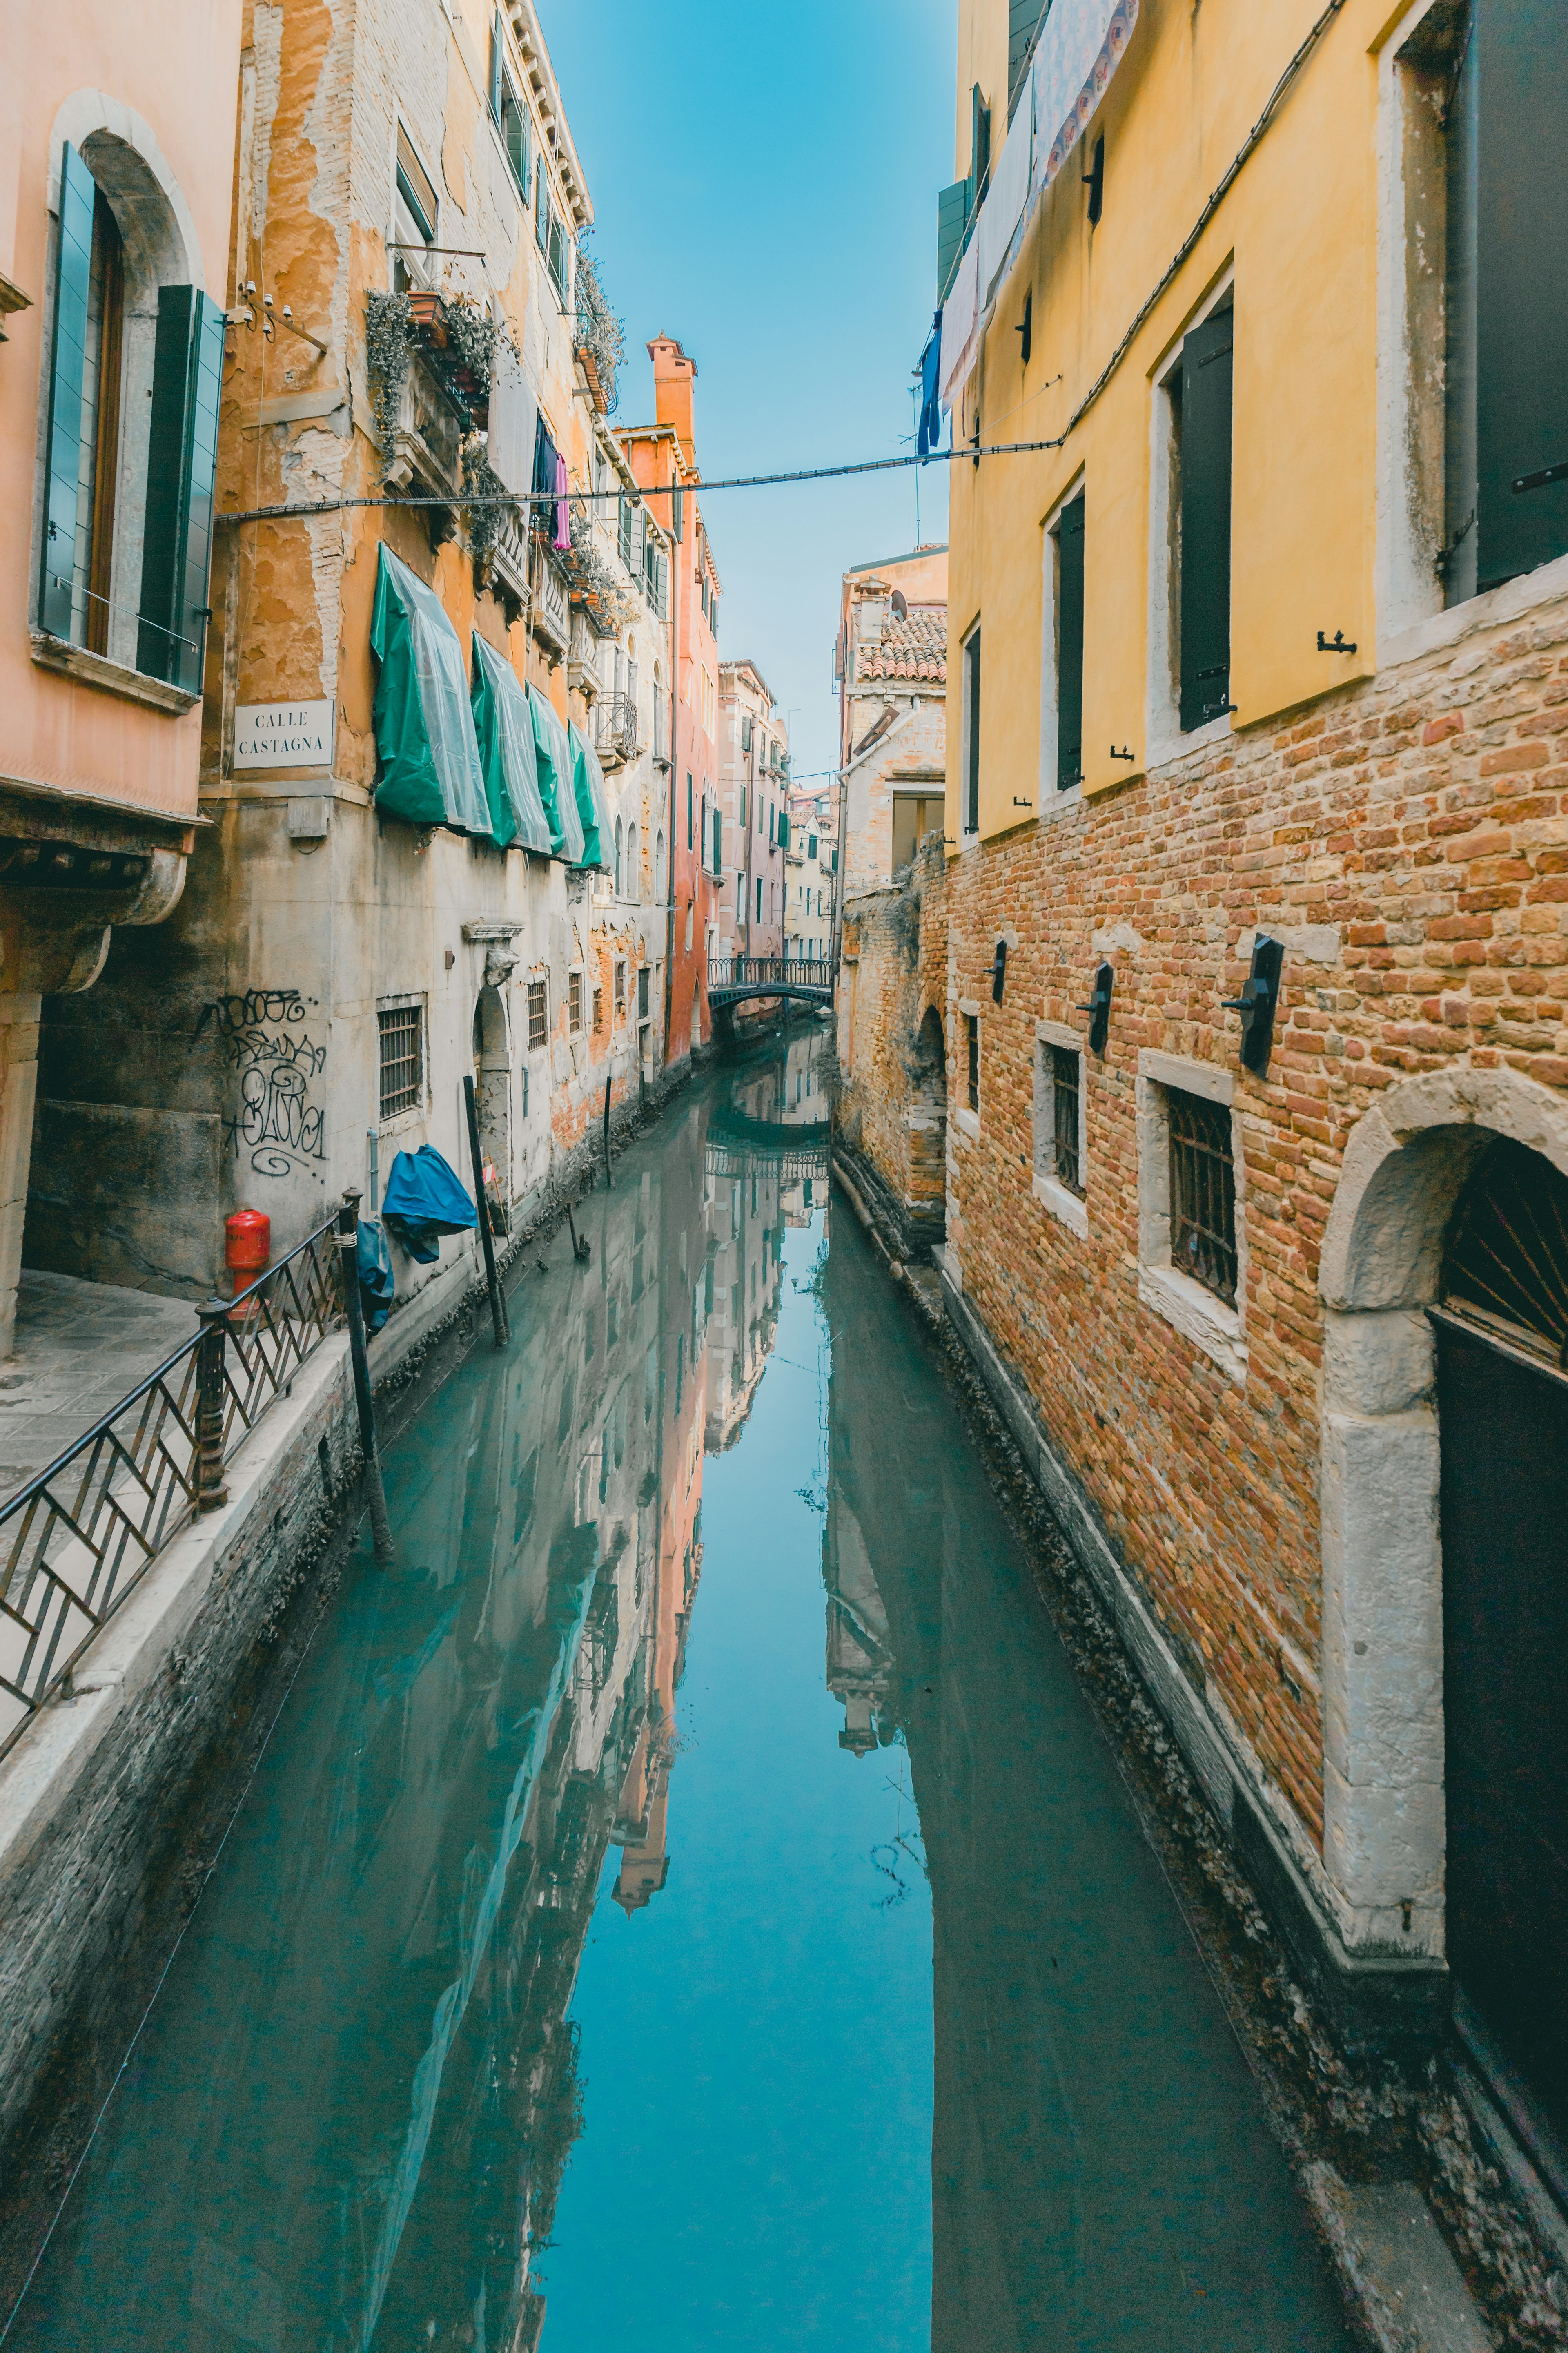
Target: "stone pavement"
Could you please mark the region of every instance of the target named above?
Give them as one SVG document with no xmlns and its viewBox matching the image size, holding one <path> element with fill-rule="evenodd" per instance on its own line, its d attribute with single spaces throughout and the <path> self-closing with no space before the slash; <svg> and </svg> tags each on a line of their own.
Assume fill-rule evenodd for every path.
<svg viewBox="0 0 1568 2353">
<path fill-rule="evenodd" d="M 23 1270 L 18 1293 L 15 1356 L 0 1365 L 0 1501 L 45 1467 L 110 1409 L 197 1329 L 195 1305 L 188 1301 L 128 1288 L 94 1283 L 52 1273 Z"/>
</svg>

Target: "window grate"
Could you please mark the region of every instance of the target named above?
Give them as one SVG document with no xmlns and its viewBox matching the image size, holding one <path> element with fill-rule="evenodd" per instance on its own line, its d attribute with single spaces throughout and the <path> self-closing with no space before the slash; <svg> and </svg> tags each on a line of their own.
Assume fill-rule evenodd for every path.
<svg viewBox="0 0 1568 2353">
<path fill-rule="evenodd" d="M 637 998 L 639 1018 L 645 1018 L 649 1014 L 650 993 L 650 971 L 645 966 L 639 969 L 637 976 Z"/>
<path fill-rule="evenodd" d="M 1231 1123 L 1229 1109 L 1173 1089 L 1167 1095 L 1170 1152 L 1172 1266 L 1194 1278 L 1229 1304 L 1235 1305 L 1237 1276 Z"/>
<path fill-rule="evenodd" d="M 547 1043 L 548 1027 L 546 982 L 542 977 L 529 981 L 527 991 L 528 1043 L 530 1050 L 542 1048 Z"/>
<path fill-rule="evenodd" d="M 575 970 L 568 976 L 568 1030 L 573 1034 L 580 1034 L 583 1025 L 583 975 Z"/>
<path fill-rule="evenodd" d="M 1079 1053 L 1071 1048 L 1051 1047 L 1055 1166 L 1056 1179 L 1078 1197 L 1084 1198 L 1080 1149 L 1080 1097 L 1081 1066 Z"/>
<path fill-rule="evenodd" d="M 615 966 L 615 1006 L 617 1016 L 624 1013 L 626 1005 L 626 969 L 624 962 L 617 961 Z"/>
<path fill-rule="evenodd" d="M 380 1116 L 384 1121 L 419 1105 L 423 1094 L 422 1008 L 417 1003 L 378 1010 Z"/>
</svg>

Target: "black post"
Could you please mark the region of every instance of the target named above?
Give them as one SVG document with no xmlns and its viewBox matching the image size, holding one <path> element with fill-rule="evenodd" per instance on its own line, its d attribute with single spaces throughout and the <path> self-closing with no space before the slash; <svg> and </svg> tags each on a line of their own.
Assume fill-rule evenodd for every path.
<svg viewBox="0 0 1568 2353">
<path fill-rule="evenodd" d="M 350 1336 L 353 1370 L 374 1551 L 378 1560 L 391 1559 L 394 1548 L 379 1459 L 358 1269 L 358 1190 L 350 1188 L 344 1192 L 338 1219 L 338 1238 L 343 1299 Z"/>
<path fill-rule="evenodd" d="M 497 1271 L 488 1203 L 483 1180 L 483 1167 L 473 1078 L 466 1073 L 463 1082 L 479 1225 L 491 1309 L 495 1345 L 501 1349 L 510 1342 L 510 1324 L 506 1303 Z"/>
<path fill-rule="evenodd" d="M 605 1082 L 604 1113 L 604 1148 L 606 1185 L 606 1189 L 612 1189 L 612 1170 L 610 1135 L 611 1097 L 611 1076 L 607 1073 Z"/>
<path fill-rule="evenodd" d="M 197 1311 L 200 1328 L 197 1367 L 195 1483 L 195 1504 L 199 1514 L 220 1509 L 228 1501 L 223 1475 L 223 1440 L 226 1342 L 228 1304 L 216 1299 Z"/>
</svg>

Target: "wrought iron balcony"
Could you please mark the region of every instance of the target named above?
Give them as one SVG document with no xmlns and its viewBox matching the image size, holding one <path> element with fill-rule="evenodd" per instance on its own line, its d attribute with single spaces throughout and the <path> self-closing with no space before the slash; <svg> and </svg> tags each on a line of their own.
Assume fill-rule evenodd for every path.
<svg viewBox="0 0 1568 2353">
<path fill-rule="evenodd" d="M 602 764 L 606 769 L 619 767 L 635 760 L 640 751 L 637 706 L 634 698 L 622 692 L 601 698 L 597 710 L 596 748 Z"/>
</svg>

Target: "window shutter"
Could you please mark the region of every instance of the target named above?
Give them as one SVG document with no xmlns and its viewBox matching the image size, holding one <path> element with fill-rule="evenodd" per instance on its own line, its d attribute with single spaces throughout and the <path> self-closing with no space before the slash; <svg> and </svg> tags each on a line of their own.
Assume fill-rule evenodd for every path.
<svg viewBox="0 0 1568 2353">
<path fill-rule="evenodd" d="M 713 811 L 713 846 L 712 849 L 713 870 L 716 876 L 721 875 L 722 871 L 722 810 L 716 806 Z"/>
<path fill-rule="evenodd" d="M 617 513 L 617 548 L 622 564 L 629 569 L 631 565 L 632 540 L 631 512 L 628 501 L 623 492 L 618 501 Z"/>
<path fill-rule="evenodd" d="M 972 132 L 970 167 L 971 206 L 978 206 L 988 184 L 991 153 L 991 111 L 977 82 L 972 89 Z"/>
<path fill-rule="evenodd" d="M 1047 0 L 1009 0 L 1008 23 L 1008 113 L 1010 121 L 1034 47 L 1037 29 L 1047 11 Z"/>
<path fill-rule="evenodd" d="M 59 235 L 47 449 L 47 460 L 38 620 L 42 628 L 63 640 L 70 638 L 80 459 L 84 357 L 96 187 L 91 173 L 68 142 L 61 149 Z"/>
<path fill-rule="evenodd" d="M 195 694 L 201 691 L 213 524 L 214 494 L 224 334 L 224 313 L 200 289 L 165 285 L 160 289 L 154 359 L 137 668 Z"/>
<path fill-rule="evenodd" d="M 500 124 L 501 113 L 502 38 L 500 16 L 498 9 L 493 17 L 490 35 L 489 69 L 489 105 L 492 118 Z"/>
<path fill-rule="evenodd" d="M 743 713 L 741 722 L 741 746 L 742 751 L 749 753 L 752 744 L 752 716 L 748 713 Z"/>
<path fill-rule="evenodd" d="M 1180 591 L 1181 677 L 1181 727 L 1190 731 L 1220 713 L 1229 702 L 1232 408 L 1234 310 L 1226 310 L 1205 322 L 1185 337 L 1181 369 L 1180 475 L 1182 538 Z"/>
<path fill-rule="evenodd" d="M 1515 492 L 1512 483 L 1568 462 L 1568 419 L 1563 411 L 1563 385 L 1568 380 L 1568 309 L 1562 296 L 1568 262 L 1568 90 L 1563 72 L 1563 18 L 1555 0 L 1483 0 L 1473 5 L 1470 41 L 1474 73 L 1476 324 L 1477 588 L 1483 592 L 1568 550 L 1568 478 Z"/>
<path fill-rule="evenodd" d="M 1058 789 L 1065 789 L 1081 781 L 1084 639 L 1084 553 L 1085 501 L 1081 493 L 1063 511 L 1058 531 L 1057 659 Z"/>
<path fill-rule="evenodd" d="M 667 554 L 660 549 L 657 552 L 658 570 L 658 594 L 657 602 L 658 617 L 664 619 L 668 611 L 669 561 Z"/>
</svg>

